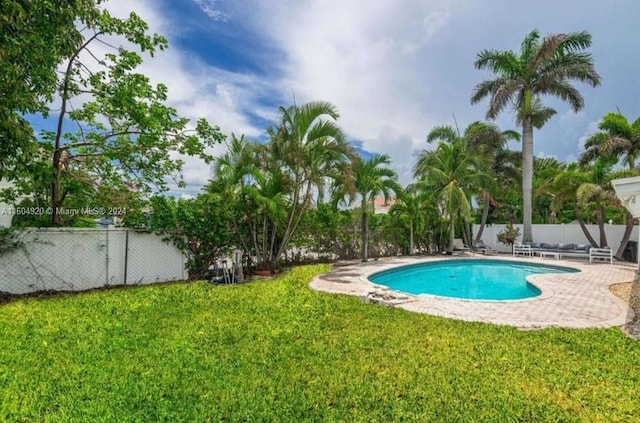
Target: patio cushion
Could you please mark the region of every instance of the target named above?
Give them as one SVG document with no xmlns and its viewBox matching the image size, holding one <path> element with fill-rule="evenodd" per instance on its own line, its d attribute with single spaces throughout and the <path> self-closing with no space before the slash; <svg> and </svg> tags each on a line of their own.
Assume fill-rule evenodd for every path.
<svg viewBox="0 0 640 423">
<path fill-rule="evenodd" d="M 558 245 L 557 249 L 559 250 L 566 251 L 571 251 L 575 249 L 575 244 L 572 243 L 562 244 L 563 243 L 559 244 Z"/>
<path fill-rule="evenodd" d="M 545 250 L 554 250 L 558 248 L 558 244 L 542 243 L 541 242 L 540 248 L 544 249 Z"/>
<path fill-rule="evenodd" d="M 528 244 L 531 246 L 529 247 L 534 248 L 541 248 L 541 244 L 536 242 L 532 242 Z"/>
</svg>

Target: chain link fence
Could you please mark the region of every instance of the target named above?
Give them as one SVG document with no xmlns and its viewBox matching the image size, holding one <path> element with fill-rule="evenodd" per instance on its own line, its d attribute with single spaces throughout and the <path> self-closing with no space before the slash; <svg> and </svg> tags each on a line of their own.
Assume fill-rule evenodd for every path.
<svg viewBox="0 0 640 423">
<path fill-rule="evenodd" d="M 66 228 L 62 229 L 43 228 L 25 230 L 19 234 L 16 246 L 0 254 L 0 293 L 14 295 L 26 294 L 42 291 L 79 291 L 117 285 L 133 285 L 187 279 L 187 272 L 185 266 L 186 260 L 182 252 L 171 243 L 164 242 L 162 237 L 155 234 L 128 229 L 86 229 Z"/>
</svg>

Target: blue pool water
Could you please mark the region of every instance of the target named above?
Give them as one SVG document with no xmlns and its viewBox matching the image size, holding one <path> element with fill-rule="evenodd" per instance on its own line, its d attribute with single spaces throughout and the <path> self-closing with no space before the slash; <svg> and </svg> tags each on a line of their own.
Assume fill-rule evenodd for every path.
<svg viewBox="0 0 640 423">
<path fill-rule="evenodd" d="M 525 277 L 532 274 L 578 272 L 578 270 L 559 266 L 552 266 L 497 260 L 449 260 L 399 267 L 370 275 L 369 280 L 377 284 L 386 286 L 394 290 L 412 294 L 428 294 L 467 299 L 498 300 L 509 300 L 520 299 L 538 296 L 542 292 L 535 286 L 527 282 Z"/>
</svg>

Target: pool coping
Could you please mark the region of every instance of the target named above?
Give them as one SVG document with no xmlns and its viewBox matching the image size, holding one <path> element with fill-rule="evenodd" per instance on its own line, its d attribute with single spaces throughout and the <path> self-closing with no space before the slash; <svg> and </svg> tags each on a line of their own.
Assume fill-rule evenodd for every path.
<svg viewBox="0 0 640 423">
<path fill-rule="evenodd" d="M 526 257 L 469 255 L 457 257 L 394 257 L 363 263 L 357 262 L 335 267 L 332 271 L 316 277 L 309 284 L 310 288 L 319 291 L 358 296 L 364 302 L 380 304 L 432 315 L 468 321 L 491 323 L 529 329 L 552 327 L 579 328 L 600 328 L 621 326 L 633 320 L 634 314 L 629 305 L 611 293 L 608 287 L 613 284 L 632 281 L 635 277 L 635 267 L 621 264 L 597 263 L 590 264 L 584 261 L 563 259 L 559 260 Z M 531 275 L 526 278 L 543 292 L 539 296 L 516 300 L 486 300 L 462 299 L 425 294 L 414 295 L 392 290 L 384 286 L 375 284 L 367 279 L 372 274 L 402 266 L 437 261 L 461 260 L 459 259 L 489 259 L 567 267 L 580 270 L 574 273 L 552 273 Z"/>
</svg>

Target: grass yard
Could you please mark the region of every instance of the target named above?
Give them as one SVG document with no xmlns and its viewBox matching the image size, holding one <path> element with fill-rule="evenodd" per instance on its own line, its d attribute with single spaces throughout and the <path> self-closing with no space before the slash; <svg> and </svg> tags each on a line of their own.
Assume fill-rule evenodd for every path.
<svg viewBox="0 0 640 423">
<path fill-rule="evenodd" d="M 0 305 L 0 420 L 68 422 L 79 421 L 439 421 L 463 422 L 480 421 L 631 421 L 640 417 L 640 343 L 626 338 L 619 329 L 519 331 L 513 328 L 463 322 L 359 303 L 358 298 L 314 292 L 306 287 L 313 275 L 328 269 L 325 265 L 294 269 L 276 279 L 235 286 L 215 286 L 205 283 L 171 284 L 22 300 Z"/>
</svg>

